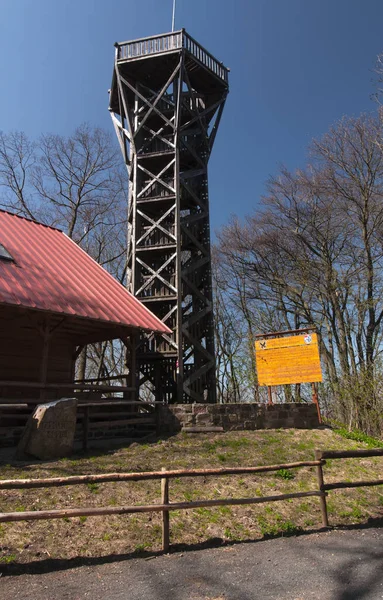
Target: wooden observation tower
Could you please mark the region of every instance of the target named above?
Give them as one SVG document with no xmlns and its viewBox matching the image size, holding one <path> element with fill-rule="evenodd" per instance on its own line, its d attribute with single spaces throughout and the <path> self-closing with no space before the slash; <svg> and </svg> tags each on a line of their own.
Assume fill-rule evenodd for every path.
<svg viewBox="0 0 383 600">
<path fill-rule="evenodd" d="M 228 92 L 228 69 L 184 31 L 180 31 L 116 44 L 115 62 L 109 108 L 129 175 L 128 242 L 128 289 L 172 330 L 172 335 L 144 335 L 137 340 L 136 353 L 137 384 L 141 396 L 144 390 L 157 400 L 168 402 L 216 402 L 216 395 L 208 189 L 207 167 Z"/>
</svg>

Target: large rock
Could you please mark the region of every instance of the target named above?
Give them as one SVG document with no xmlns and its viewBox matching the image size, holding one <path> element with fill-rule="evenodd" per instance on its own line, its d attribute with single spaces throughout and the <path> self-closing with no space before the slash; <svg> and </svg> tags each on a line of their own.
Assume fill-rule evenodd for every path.
<svg viewBox="0 0 383 600">
<path fill-rule="evenodd" d="M 34 412 L 29 419 L 17 449 L 17 458 L 22 459 L 27 455 L 36 457 L 40 459 L 45 460 L 60 458 L 67 456 L 72 453 L 75 433 L 77 410 L 77 399 L 64 399 L 59 400 L 37 406 Z"/>
</svg>

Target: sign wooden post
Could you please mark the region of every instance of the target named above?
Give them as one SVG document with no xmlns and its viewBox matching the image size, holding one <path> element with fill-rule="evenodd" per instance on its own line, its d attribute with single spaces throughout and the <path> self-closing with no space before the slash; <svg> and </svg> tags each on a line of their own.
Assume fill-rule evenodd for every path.
<svg viewBox="0 0 383 600">
<path fill-rule="evenodd" d="M 317 408 L 318 416 L 319 423 L 322 423 L 322 421 L 319 404 L 317 388 L 315 384 L 316 383 L 312 383 L 312 395 L 313 403 L 315 403 Z"/>
</svg>

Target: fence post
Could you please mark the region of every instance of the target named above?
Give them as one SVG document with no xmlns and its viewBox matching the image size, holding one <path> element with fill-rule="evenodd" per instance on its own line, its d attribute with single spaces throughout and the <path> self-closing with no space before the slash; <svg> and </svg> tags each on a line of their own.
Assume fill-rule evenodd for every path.
<svg viewBox="0 0 383 600">
<path fill-rule="evenodd" d="M 169 530 L 169 510 L 162 510 L 162 548 L 163 552 L 169 552 L 169 537 L 170 539 Z M 161 504 L 169 504 L 169 478 L 163 477 L 161 480 Z M 167 471 L 163 466 L 162 471 Z"/>
<path fill-rule="evenodd" d="M 88 450 L 89 429 L 89 407 L 85 406 L 83 410 L 83 449 L 84 451 Z"/>
<path fill-rule="evenodd" d="M 321 461 L 319 465 L 317 465 L 316 469 L 317 473 L 317 477 L 319 489 L 322 493 L 320 497 L 320 505 L 322 517 L 322 523 L 323 527 L 328 527 L 329 525 L 328 519 L 326 497 L 326 493 L 324 487 L 324 483 L 322 463 L 322 450 L 315 450 L 315 460 Z"/>
<path fill-rule="evenodd" d="M 155 420 L 156 434 L 157 438 L 161 433 L 161 409 L 162 405 L 154 403 L 154 414 Z"/>
</svg>

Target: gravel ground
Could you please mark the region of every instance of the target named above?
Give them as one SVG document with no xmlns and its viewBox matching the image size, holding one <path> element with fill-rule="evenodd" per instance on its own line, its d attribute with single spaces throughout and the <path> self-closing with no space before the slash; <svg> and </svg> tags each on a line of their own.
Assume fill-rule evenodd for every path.
<svg viewBox="0 0 383 600">
<path fill-rule="evenodd" d="M 21 567 L 3 567 L 0 582 L 0 600 L 80 600 L 84 599 L 131 600 L 297 600 L 348 600 L 355 599 L 374 600 L 383 598 L 383 528 L 336 530 L 308 535 L 205 549 L 175 551 L 168 555 L 134 559 L 115 556 L 89 560 L 81 566 L 73 568 L 73 563 L 48 561 L 25 566 L 27 572 L 21 573 Z"/>
</svg>

